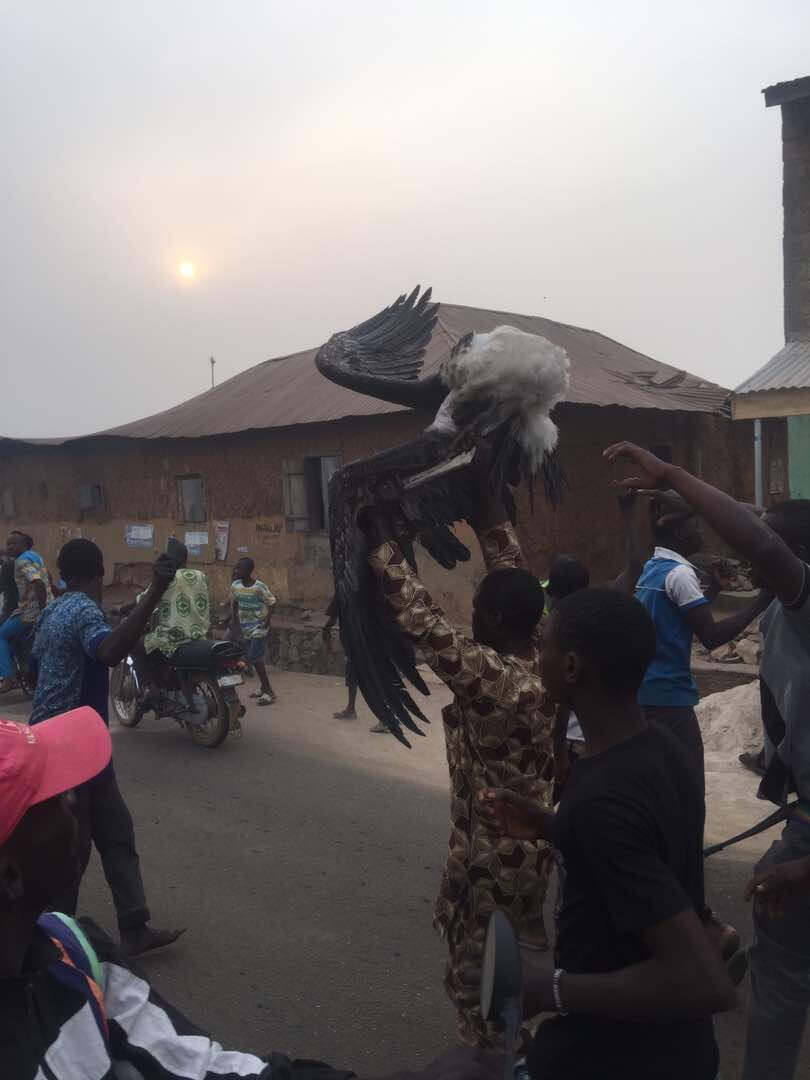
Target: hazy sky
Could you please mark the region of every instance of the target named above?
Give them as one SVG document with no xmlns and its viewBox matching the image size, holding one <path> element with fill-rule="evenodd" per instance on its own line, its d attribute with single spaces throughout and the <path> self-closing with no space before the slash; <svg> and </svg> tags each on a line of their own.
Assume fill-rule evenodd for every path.
<svg viewBox="0 0 810 1080">
<path fill-rule="evenodd" d="M 659 359 L 734 387 L 782 345 L 780 117 L 763 103 L 761 87 L 810 73 L 810 4 L 805 0 L 634 2 L 302 0 L 192 0 L 35 0 L 0 4 L 0 76 L 3 164 L 0 174 L 3 403 L 0 435 L 46 436 L 85 433 L 156 412 L 206 388 L 213 354 L 218 381 L 269 357 L 318 344 L 421 281 L 445 301 L 541 315 L 599 330 Z M 184 259 L 198 268 L 191 282 L 177 272 Z"/>
</svg>

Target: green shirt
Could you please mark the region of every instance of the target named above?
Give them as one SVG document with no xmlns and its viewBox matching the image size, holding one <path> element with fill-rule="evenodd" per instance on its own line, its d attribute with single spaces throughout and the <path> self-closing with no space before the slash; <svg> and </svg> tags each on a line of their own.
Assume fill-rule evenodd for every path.
<svg viewBox="0 0 810 1080">
<path fill-rule="evenodd" d="M 186 567 L 178 570 L 172 583 L 161 598 L 157 610 L 157 625 L 145 635 L 144 643 L 147 654 L 159 649 L 167 657 L 172 655 L 179 645 L 189 641 L 206 639 L 210 624 L 210 612 L 207 577 L 204 572 Z"/>
</svg>

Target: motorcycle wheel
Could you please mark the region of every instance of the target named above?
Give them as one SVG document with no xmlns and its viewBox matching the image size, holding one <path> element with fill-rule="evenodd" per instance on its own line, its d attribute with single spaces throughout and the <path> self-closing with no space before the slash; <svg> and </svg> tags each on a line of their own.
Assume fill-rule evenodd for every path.
<svg viewBox="0 0 810 1080">
<path fill-rule="evenodd" d="M 217 748 L 227 738 L 230 728 L 230 712 L 221 690 L 215 678 L 206 676 L 196 684 L 194 698 L 200 698 L 204 708 L 207 712 L 207 717 L 195 717 L 187 722 L 187 729 L 193 741 L 198 745 L 212 749 Z"/>
<path fill-rule="evenodd" d="M 115 717 L 122 726 L 133 728 L 139 724 L 143 716 L 137 696 L 132 670 L 126 662 L 121 662 L 113 671 L 111 678 L 110 693 Z"/>
</svg>

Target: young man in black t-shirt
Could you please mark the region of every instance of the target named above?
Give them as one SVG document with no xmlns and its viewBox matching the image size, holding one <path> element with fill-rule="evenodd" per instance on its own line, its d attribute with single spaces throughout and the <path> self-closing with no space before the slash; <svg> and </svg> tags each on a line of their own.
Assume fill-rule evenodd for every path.
<svg viewBox="0 0 810 1080">
<path fill-rule="evenodd" d="M 530 1074 L 540 1080 L 590 1080 L 599 1075 L 628 1080 L 715 1080 L 719 1058 L 710 1015 L 735 1004 L 734 989 L 717 950 L 708 940 L 698 914 L 704 907 L 702 839 L 704 810 L 702 791 L 683 747 L 668 730 L 646 722 L 636 701 L 636 693 L 655 650 L 655 628 L 639 602 L 612 589 L 593 589 L 573 594 L 554 608 L 544 639 L 540 673 L 550 697 L 577 712 L 585 738 L 585 753 L 574 763 L 556 816 L 501 788 L 480 793 L 480 812 L 496 830 L 513 836 L 551 839 L 558 858 L 561 882 L 554 972 L 532 978 L 526 987 L 526 1012 L 556 1011 L 559 1015 L 540 1026 L 529 1057 Z"/>
</svg>

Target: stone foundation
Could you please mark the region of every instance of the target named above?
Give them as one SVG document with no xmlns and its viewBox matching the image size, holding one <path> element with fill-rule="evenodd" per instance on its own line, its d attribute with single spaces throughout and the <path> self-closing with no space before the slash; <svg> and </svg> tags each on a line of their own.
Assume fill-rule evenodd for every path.
<svg viewBox="0 0 810 1080">
<path fill-rule="evenodd" d="M 271 625 L 268 641 L 268 660 L 274 667 L 297 672 L 343 676 L 345 671 L 345 658 L 338 633 L 332 630 L 328 642 L 324 642 L 320 626 L 311 626 L 274 620 Z"/>
</svg>

